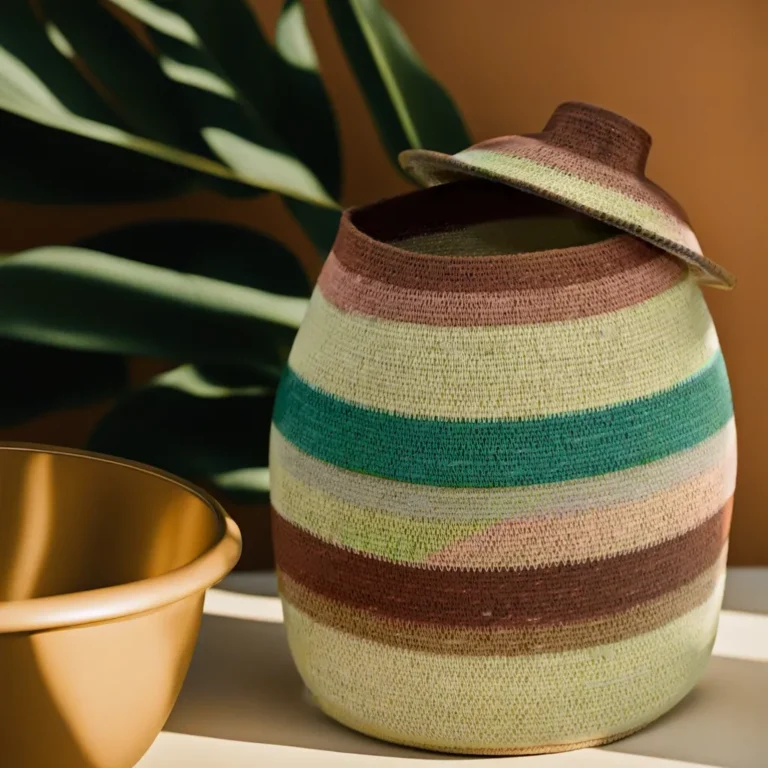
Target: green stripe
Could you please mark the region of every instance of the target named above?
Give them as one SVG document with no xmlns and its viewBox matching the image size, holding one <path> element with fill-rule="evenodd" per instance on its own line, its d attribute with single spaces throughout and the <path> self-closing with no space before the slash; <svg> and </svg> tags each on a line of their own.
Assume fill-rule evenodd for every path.
<svg viewBox="0 0 768 768">
<path fill-rule="evenodd" d="M 732 416 L 731 395 L 723 359 L 719 350 L 704 368 L 675 387 L 647 397 L 613 407 L 526 420 L 447 421 L 403 417 L 375 411 L 339 399 L 311 386 L 287 367 L 279 389 L 274 412 L 274 423 L 284 437 L 303 451 L 319 459 L 350 470 L 406 482 L 451 487 L 500 487 L 558 482 L 607 473 L 654 461 L 698 444 L 724 426 Z"/>
</svg>

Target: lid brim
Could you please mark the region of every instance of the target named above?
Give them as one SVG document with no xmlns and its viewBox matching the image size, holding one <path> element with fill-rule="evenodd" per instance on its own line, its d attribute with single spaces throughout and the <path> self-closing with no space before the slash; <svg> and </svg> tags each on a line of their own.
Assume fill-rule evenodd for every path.
<svg viewBox="0 0 768 768">
<path fill-rule="evenodd" d="M 722 267 L 703 256 L 695 235 L 685 220 L 671 215 L 612 189 L 513 154 L 478 148 L 470 148 L 453 156 L 429 150 L 416 149 L 403 151 L 399 157 L 402 169 L 421 186 L 434 186 L 469 177 L 497 181 L 561 204 L 607 223 L 651 243 L 680 258 L 693 267 L 700 282 L 727 290 L 735 285 L 735 277 Z M 668 200 L 659 190 L 660 209 L 668 205 Z"/>
</svg>

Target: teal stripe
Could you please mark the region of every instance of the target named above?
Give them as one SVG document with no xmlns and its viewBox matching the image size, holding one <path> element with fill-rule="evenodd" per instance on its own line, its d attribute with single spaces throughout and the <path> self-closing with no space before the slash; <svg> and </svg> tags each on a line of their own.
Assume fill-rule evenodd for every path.
<svg viewBox="0 0 768 768">
<path fill-rule="evenodd" d="M 371 410 L 342 400 L 312 387 L 287 367 L 278 391 L 273 421 L 285 438 L 303 451 L 319 459 L 350 470 L 408 482 L 450 487 L 498 487 L 558 482 L 607 473 L 654 461 L 695 445 L 721 429 L 732 416 L 731 395 L 723 359 L 719 350 L 710 362 L 694 376 L 663 392 L 614 407 L 527 420 L 455 421 L 410 418 Z"/>
</svg>

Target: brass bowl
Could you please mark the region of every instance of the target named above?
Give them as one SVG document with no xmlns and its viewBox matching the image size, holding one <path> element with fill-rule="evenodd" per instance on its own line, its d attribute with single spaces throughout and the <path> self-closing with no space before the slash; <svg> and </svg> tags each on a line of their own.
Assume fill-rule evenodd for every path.
<svg viewBox="0 0 768 768">
<path fill-rule="evenodd" d="M 200 626 L 205 590 L 223 578 L 234 566 L 240 554 L 240 533 L 216 500 L 187 483 L 152 468 L 91 453 L 49 447 L 14 444 L 0 447 L 0 765 L 16 768 L 132 768 L 150 746 L 167 719 L 186 674 Z"/>
</svg>

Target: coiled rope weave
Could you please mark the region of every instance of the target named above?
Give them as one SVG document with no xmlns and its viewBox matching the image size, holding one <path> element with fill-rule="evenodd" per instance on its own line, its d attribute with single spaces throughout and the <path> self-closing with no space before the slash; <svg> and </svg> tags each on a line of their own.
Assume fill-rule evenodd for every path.
<svg viewBox="0 0 768 768">
<path fill-rule="evenodd" d="M 383 739 L 441 751 L 494 754 L 558 751 L 608 742 L 642 727 L 668 710 L 692 688 L 707 662 L 716 631 L 736 470 L 735 433 L 727 374 L 707 306 L 687 265 L 632 236 L 607 232 L 596 242 L 544 251 L 487 255 L 513 210 L 517 217 L 557 216 L 559 207 L 486 182 L 463 182 L 415 193 L 346 214 L 291 354 L 275 406 L 270 462 L 275 550 L 289 642 L 298 670 L 323 710 L 346 725 Z"/>
</svg>

